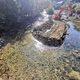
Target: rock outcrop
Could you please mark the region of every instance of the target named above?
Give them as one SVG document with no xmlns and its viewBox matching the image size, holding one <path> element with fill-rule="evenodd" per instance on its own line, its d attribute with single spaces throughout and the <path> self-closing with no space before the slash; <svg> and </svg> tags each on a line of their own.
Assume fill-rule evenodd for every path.
<svg viewBox="0 0 80 80">
<path fill-rule="evenodd" d="M 55 46 L 55 47 L 59 46 L 63 43 L 67 29 L 66 25 L 65 24 L 65 23 L 58 21 L 55 23 L 51 21 L 48 21 L 46 22 L 40 26 L 38 26 L 38 27 L 33 29 L 33 35 L 36 39 L 40 41 L 44 44 L 51 46 Z"/>
</svg>

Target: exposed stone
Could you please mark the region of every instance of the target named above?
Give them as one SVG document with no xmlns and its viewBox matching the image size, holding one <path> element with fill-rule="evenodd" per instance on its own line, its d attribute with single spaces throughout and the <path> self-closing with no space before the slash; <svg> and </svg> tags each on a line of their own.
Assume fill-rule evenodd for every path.
<svg viewBox="0 0 80 80">
<path fill-rule="evenodd" d="M 72 54 L 76 57 L 80 57 L 80 52 L 77 50 L 73 51 Z"/>
<path fill-rule="evenodd" d="M 3 38 L 0 38 L 0 47 L 1 49 L 2 45 L 3 47 L 5 42 Z"/>
<path fill-rule="evenodd" d="M 79 51 L 77 50 L 75 50 L 75 53 L 79 53 Z"/>
<path fill-rule="evenodd" d="M 50 21 L 46 21 L 46 22 L 42 24 L 42 25 L 35 28 L 34 28 L 33 32 L 33 36 L 38 40 L 47 45 L 54 46 L 59 46 L 63 43 L 67 29 L 66 25 L 65 24 L 65 23 L 58 21 L 54 23 L 55 22 Z"/>
</svg>

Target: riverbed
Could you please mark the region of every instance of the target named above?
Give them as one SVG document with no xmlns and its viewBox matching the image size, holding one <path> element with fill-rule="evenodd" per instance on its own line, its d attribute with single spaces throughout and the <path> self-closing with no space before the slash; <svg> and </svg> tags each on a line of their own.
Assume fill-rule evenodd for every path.
<svg viewBox="0 0 80 80">
<path fill-rule="evenodd" d="M 56 74 L 60 75 L 61 73 L 61 76 L 64 71 L 65 73 L 65 75 L 64 76 L 69 73 L 67 72 L 70 71 L 74 71 L 74 74 L 77 70 L 79 73 L 80 69 L 79 67 L 80 65 L 78 61 L 80 61 L 80 60 L 76 60 L 78 59 L 76 58 L 80 56 L 80 32 L 76 30 L 76 29 L 73 23 L 72 22 L 68 22 L 69 26 L 70 26 L 67 32 L 66 37 L 63 43 L 60 47 L 56 47 L 52 46 L 54 47 L 47 46 L 43 44 L 37 40 L 32 36 L 31 40 L 32 38 L 32 40 L 29 44 L 24 46 L 23 51 L 24 55 L 29 57 L 27 57 L 27 58 L 30 63 L 35 65 L 36 68 L 44 68 L 44 69 L 48 68 L 49 70 L 49 72 L 55 71 L 56 68 L 60 68 L 59 69 L 63 68 L 63 70 L 60 70 L 62 71 Z M 64 66 L 65 67 L 67 68 L 66 73 L 65 70 Z M 48 77 L 50 78 L 50 75 L 52 75 L 51 73 Z M 56 77 L 59 78 L 60 78 L 60 76 Z M 61 79 L 63 78 L 59 79 L 58 80 L 63 80 Z M 73 69 L 75 68 L 76 70 Z M 51 79 L 53 80 L 53 78 Z M 56 80 L 58 79 L 54 79 Z"/>
<path fill-rule="evenodd" d="M 7 80 L 73 80 L 71 79 L 76 80 L 80 80 L 80 33 L 75 27 L 72 22 L 69 22 L 70 27 L 67 32 L 66 37 L 63 43 L 60 47 L 54 47 L 54 46 L 52 47 L 44 45 L 33 37 L 31 33 L 25 34 L 21 41 L 18 41 L 14 44 L 8 44 L 3 48 L 1 52 L 2 52 L 1 56 L 0 57 L 2 59 L 4 59 L 9 68 L 9 70 L 10 70 L 8 74 L 9 76 Z M 5 79 L 1 76 L 1 78 Z"/>
</svg>

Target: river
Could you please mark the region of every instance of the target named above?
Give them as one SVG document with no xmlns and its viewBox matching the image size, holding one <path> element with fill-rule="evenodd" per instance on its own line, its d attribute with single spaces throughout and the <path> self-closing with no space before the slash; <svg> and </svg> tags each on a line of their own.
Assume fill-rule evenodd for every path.
<svg viewBox="0 0 80 80">
<path fill-rule="evenodd" d="M 54 47 L 47 46 L 43 44 L 34 38 L 31 33 L 25 35 L 22 41 L 19 42 L 14 44 L 9 44 L 9 48 L 8 45 L 6 46 L 4 52 L 3 50 L 4 54 L 3 52 L 1 59 L 3 58 L 6 62 L 8 65 L 10 69 L 8 69 L 12 72 L 8 74 L 10 75 L 9 76 L 13 78 L 9 80 L 39 80 L 73 80 L 71 79 L 76 80 L 80 80 L 80 32 L 78 31 L 77 30 L 72 22 L 68 22 L 69 26 L 70 26 L 67 32 L 65 39 L 63 43 L 60 47 L 56 47 L 52 46 Z M 78 76 L 75 76 L 76 75 Z"/>
<path fill-rule="evenodd" d="M 70 26 L 70 27 L 67 32 L 65 39 L 63 43 L 60 47 L 56 47 L 52 46 L 54 47 L 47 46 L 43 44 L 37 40 L 30 34 L 29 33 L 30 38 L 28 39 L 31 39 L 29 43 L 23 47 L 22 52 L 24 54 L 28 61 L 30 65 L 31 66 L 36 68 L 33 70 L 40 70 L 41 73 L 39 74 L 37 71 L 38 75 L 38 79 L 40 74 L 42 75 L 42 78 L 41 77 L 40 75 L 40 79 L 42 79 L 44 80 L 43 75 L 41 74 L 45 74 L 45 73 L 44 73 L 47 68 L 48 70 L 47 72 L 46 70 L 46 74 L 45 77 L 46 77 L 47 74 L 48 76 L 48 78 L 44 79 L 46 80 L 50 79 L 51 80 L 58 80 L 55 77 L 56 74 L 57 76 L 57 77 L 59 80 L 62 80 L 62 78 L 60 79 L 61 75 L 60 77 L 61 74 L 65 79 L 65 76 L 63 72 L 67 72 L 65 73 L 70 76 L 72 75 L 68 74 L 69 70 L 72 73 L 74 71 L 73 75 L 74 74 L 76 73 L 74 72 L 80 71 L 80 67 L 79 69 L 80 64 L 79 63 L 80 59 L 77 59 L 76 54 L 76 52 L 75 51 L 79 51 L 80 49 L 80 32 L 78 31 L 77 30 L 72 22 L 68 22 L 68 23 Z M 55 68 L 59 68 L 62 71 L 60 72 L 56 72 L 55 74 L 55 70 L 59 70 Z M 52 75 L 52 74 L 54 74 L 53 78 Z M 78 52 L 78 56 L 80 53 Z M 75 58 L 74 56 L 75 54 Z M 50 77 L 51 75 L 51 79 Z"/>
</svg>

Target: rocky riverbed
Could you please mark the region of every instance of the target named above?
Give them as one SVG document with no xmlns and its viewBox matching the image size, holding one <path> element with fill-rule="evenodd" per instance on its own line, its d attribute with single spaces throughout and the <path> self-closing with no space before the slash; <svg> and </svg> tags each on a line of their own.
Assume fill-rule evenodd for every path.
<svg viewBox="0 0 80 80">
<path fill-rule="evenodd" d="M 66 27 L 68 27 L 64 22 L 58 21 L 55 22 L 51 21 L 47 21 L 41 25 L 34 28 L 32 33 L 34 38 L 35 38 L 44 44 L 50 46 L 55 46 L 56 47 L 61 46 L 61 45 L 63 42 L 68 28 Z"/>
<path fill-rule="evenodd" d="M 0 1 L 1 2 L 0 9 L 2 11 L 0 14 L 1 20 L 0 25 L 1 30 L 0 31 L 0 80 L 80 80 L 80 24 L 79 20 L 76 19 L 72 22 L 65 21 L 69 26 L 69 28 L 66 33 L 65 38 L 63 41 L 63 44 L 58 47 L 51 46 L 45 45 L 33 37 L 31 28 L 32 26 L 34 17 L 31 18 L 31 21 L 29 20 L 30 16 L 36 15 L 36 14 L 41 12 L 43 10 L 42 7 L 43 7 L 47 8 L 45 7 L 50 4 L 52 4 L 51 3 L 47 4 L 46 2 L 49 0 L 44 0 L 46 4 L 48 5 L 43 5 L 45 4 L 41 5 L 42 4 L 43 0 L 41 0 L 41 2 L 34 0 L 33 1 L 29 0 L 28 1 L 24 0 L 25 1 L 21 0 L 11 0 L 13 1 L 7 0 L 2 0 L 4 1 Z M 49 15 L 47 14 L 46 14 L 45 10 L 44 10 L 42 14 L 42 17 L 39 18 L 38 23 L 38 24 L 35 23 L 35 25 L 40 25 L 41 24 L 48 20 Z M 16 25 L 17 20 L 18 22 L 22 22 L 23 24 Z M 27 22 L 28 24 L 24 24 L 26 23 L 26 18 L 25 20 L 24 17 L 28 17 L 27 19 L 29 19 Z M 18 40 L 15 39 L 17 34 L 19 35 L 19 38 Z M 32 22 L 30 26 L 28 27 L 25 27 L 30 24 L 29 23 L 30 22 Z M 3 30 L 3 28 L 1 25 L 3 25 L 6 23 Z M 5 23 L 5 21 L 5 17 L 10 19 L 7 20 L 7 18 Z M 9 13 L 13 13 L 11 15 L 7 14 Z M 19 32 L 15 30 L 17 28 L 19 31 Z M 27 29 L 26 31 L 24 27 L 28 28 Z M 25 3 L 23 2 L 29 2 L 27 4 Z M 7 5 L 8 3 L 12 3 L 9 5 Z M 8 28 L 8 22 L 10 23 Z M 6 5 L 7 7 L 5 7 L 4 2 Z M 25 30 L 21 30 L 23 27 L 24 29 Z M 20 31 L 19 29 L 19 28 L 21 25 Z M 4 6 L 2 9 L 2 5 Z M 6 13 L 5 15 L 2 13 Z M 12 8 L 13 6 L 14 10 Z M 22 37 L 20 37 L 21 34 Z M 73 25 L 75 24 L 76 26 Z M 6 32 L 8 33 L 3 33 Z M 13 38 L 10 37 L 12 36 Z M 8 41 L 7 43 L 5 42 Z M 41 4 L 39 5 L 37 4 Z M 51 5 L 50 7 L 52 7 Z M 27 6 L 27 10 L 26 8 Z M 18 8 L 19 10 L 17 10 Z M 19 13 L 17 12 L 19 11 Z M 9 28 L 10 26 L 10 30 Z M 9 33 L 8 31 L 9 29 Z M 13 24 L 15 25 L 12 25 Z M 14 28 L 14 31 L 13 29 Z M 29 31 L 28 29 L 29 28 Z M 6 36 L 7 35 L 9 36 Z"/>
<path fill-rule="evenodd" d="M 21 41 L 18 41 L 14 44 L 10 44 L 10 43 L 6 45 L 6 46 L 1 49 L 0 50 L 0 79 L 5 80 L 80 80 L 80 48 L 79 44 L 80 38 L 80 32 L 78 32 L 72 25 L 68 30 L 66 38 L 62 46 L 60 47 L 51 47 L 44 45 L 35 39 L 33 37 L 31 33 L 27 34 L 25 34 Z M 72 39 L 77 39 L 77 43 L 75 40 Z M 74 34 L 75 32 L 75 36 Z"/>
</svg>

